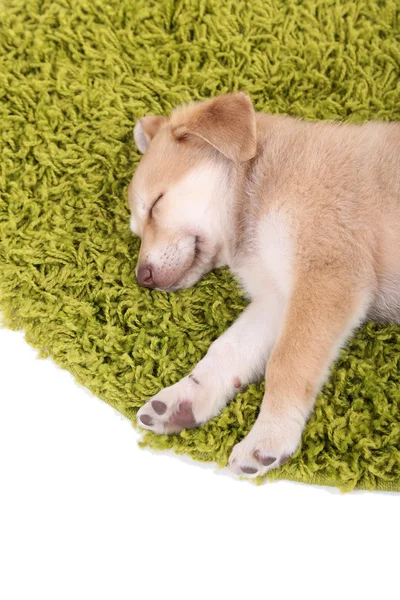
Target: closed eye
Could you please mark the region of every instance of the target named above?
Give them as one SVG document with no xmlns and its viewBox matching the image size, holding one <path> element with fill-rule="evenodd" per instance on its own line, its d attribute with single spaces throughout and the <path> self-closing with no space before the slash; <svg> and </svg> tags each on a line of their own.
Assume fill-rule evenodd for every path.
<svg viewBox="0 0 400 600">
<path fill-rule="evenodd" d="M 156 199 L 153 203 L 150 209 L 149 213 L 150 217 L 152 216 L 152 212 L 154 208 L 159 201 L 163 196 L 165 194 L 161 193 Z"/>
</svg>

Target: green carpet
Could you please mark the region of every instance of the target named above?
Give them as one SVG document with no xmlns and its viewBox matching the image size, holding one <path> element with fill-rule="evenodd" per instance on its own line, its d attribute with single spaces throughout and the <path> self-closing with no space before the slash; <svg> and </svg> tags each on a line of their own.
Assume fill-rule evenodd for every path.
<svg viewBox="0 0 400 600">
<path fill-rule="evenodd" d="M 311 119 L 384 120 L 400 118 L 400 40 L 399 3 L 393 0 L 250 0 L 2 0 L 0 7 L 0 159 L 1 179 L 0 218 L 0 305 L 7 327 L 25 330 L 27 341 L 72 373 L 80 383 L 134 421 L 136 411 L 149 397 L 189 372 L 215 338 L 220 335 L 242 310 L 244 302 L 227 271 L 214 272 L 193 289 L 170 295 L 138 288 L 133 271 L 140 242 L 129 233 L 126 189 L 139 157 L 133 145 L 132 129 L 136 119 L 148 113 L 165 113 L 179 103 L 239 89 L 249 92 L 258 110 L 291 114 Z M 341 355 L 304 434 L 301 451 L 270 477 L 337 486 L 346 491 L 354 488 L 400 490 L 400 327 L 368 324 L 359 331 Z M 251 429 L 263 394 L 263 384 L 250 386 L 215 419 L 202 428 L 171 436 L 144 435 L 144 443 L 159 449 L 170 448 L 200 460 L 226 465 L 231 448 Z"/>
</svg>

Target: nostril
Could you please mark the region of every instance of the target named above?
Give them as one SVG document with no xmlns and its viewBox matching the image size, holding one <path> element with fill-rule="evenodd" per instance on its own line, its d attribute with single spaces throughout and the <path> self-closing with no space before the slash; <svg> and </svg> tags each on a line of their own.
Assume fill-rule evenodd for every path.
<svg viewBox="0 0 400 600">
<path fill-rule="evenodd" d="M 152 271 L 150 267 L 148 267 L 144 270 L 143 277 L 143 281 L 147 283 L 153 282 L 152 281 Z"/>
<path fill-rule="evenodd" d="M 150 265 L 146 265 L 139 268 L 137 278 L 139 285 L 146 286 L 150 287 L 149 286 L 153 285 L 153 274 L 152 269 Z"/>
</svg>

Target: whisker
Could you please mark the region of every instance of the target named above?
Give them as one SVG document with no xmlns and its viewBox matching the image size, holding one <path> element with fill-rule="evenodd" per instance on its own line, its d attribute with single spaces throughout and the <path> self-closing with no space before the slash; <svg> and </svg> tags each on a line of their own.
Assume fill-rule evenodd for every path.
<svg viewBox="0 0 400 600">
<path fill-rule="evenodd" d="M 135 196 L 139 199 L 143 207 L 146 207 L 146 203 L 142 197 L 140 195 L 134 188 L 133 191 L 133 192 Z"/>
</svg>

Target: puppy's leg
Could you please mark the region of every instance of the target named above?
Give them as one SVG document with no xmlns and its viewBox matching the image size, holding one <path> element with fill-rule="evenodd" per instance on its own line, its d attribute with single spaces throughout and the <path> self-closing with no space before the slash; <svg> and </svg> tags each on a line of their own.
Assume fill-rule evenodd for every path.
<svg viewBox="0 0 400 600">
<path fill-rule="evenodd" d="M 333 271 L 305 275 L 295 287 L 283 320 L 282 328 L 266 369 L 266 390 L 259 415 L 250 433 L 233 449 L 229 462 L 231 469 L 237 474 L 255 477 L 283 464 L 298 447 L 306 421 L 313 407 L 317 392 L 328 374 L 328 370 L 340 348 L 355 326 L 359 324 L 366 314 L 368 294 L 364 291 L 357 291 L 357 283 Z"/>
<path fill-rule="evenodd" d="M 137 421 L 140 426 L 157 433 L 170 433 L 199 426 L 217 415 L 242 387 L 262 376 L 269 353 L 274 344 L 281 320 L 282 312 L 282 302 L 272 293 L 265 298 L 249 305 L 235 323 L 218 339 L 211 345 L 207 354 L 196 366 L 191 374 L 174 385 L 164 389 L 140 409 L 137 416 Z"/>
</svg>

